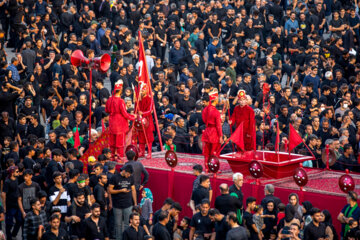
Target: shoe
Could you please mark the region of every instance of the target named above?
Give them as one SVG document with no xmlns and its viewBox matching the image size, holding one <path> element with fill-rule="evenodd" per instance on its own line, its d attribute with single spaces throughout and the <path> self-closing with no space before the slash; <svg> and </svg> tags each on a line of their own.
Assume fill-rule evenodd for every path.
<svg viewBox="0 0 360 240">
<path fill-rule="evenodd" d="M 152 157 L 152 156 L 151 152 L 147 154 L 146 159 L 151 159 Z"/>
</svg>

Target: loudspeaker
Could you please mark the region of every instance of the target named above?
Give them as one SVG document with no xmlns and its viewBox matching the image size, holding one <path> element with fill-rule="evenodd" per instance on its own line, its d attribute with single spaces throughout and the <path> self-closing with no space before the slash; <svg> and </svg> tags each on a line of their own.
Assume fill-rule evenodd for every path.
<svg viewBox="0 0 360 240">
<path fill-rule="evenodd" d="M 111 63 L 111 58 L 109 54 L 105 54 L 100 57 L 93 58 L 91 61 L 94 62 L 95 66 L 95 68 L 99 70 L 100 72 L 105 73 L 107 72 L 110 67 Z"/>
<path fill-rule="evenodd" d="M 76 50 L 72 53 L 71 58 L 71 64 L 77 67 L 81 65 L 82 64 L 87 64 L 87 66 L 90 62 L 90 60 L 84 56 L 83 52 L 80 50 Z"/>
</svg>

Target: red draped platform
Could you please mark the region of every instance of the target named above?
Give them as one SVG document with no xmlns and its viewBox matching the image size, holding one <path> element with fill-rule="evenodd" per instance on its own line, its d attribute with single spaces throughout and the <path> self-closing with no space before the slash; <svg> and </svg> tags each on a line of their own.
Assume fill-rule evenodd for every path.
<svg viewBox="0 0 360 240">
<path fill-rule="evenodd" d="M 255 184 L 255 179 L 249 176 L 249 170 L 241 172 L 245 175 L 243 189 L 244 197 L 252 196 L 256 197 L 259 204 L 264 195 L 264 185 L 270 183 L 275 186 L 275 195 L 280 198 L 282 202 L 288 203 L 288 194 L 296 192 L 299 196 L 301 202 L 308 200 L 312 202 L 314 206 L 323 209 L 328 209 L 333 217 L 333 221 L 336 227 L 338 232 L 340 232 L 340 224 L 336 219 L 338 214 L 346 203 L 345 194 L 341 192 L 338 186 L 338 179 L 344 172 L 325 171 L 314 169 L 306 169 L 310 180 L 301 192 L 299 188 L 294 182 L 291 176 L 279 179 L 272 179 L 265 177 L 261 178 L 259 186 Z M 150 174 L 149 182 L 146 187 L 150 188 L 154 194 L 154 202 L 153 207 L 155 211 L 160 208 L 164 200 L 171 195 L 167 192 L 169 182 L 173 187 L 172 197 L 182 205 L 183 209 L 181 216 L 192 216 L 192 212 L 188 204 L 191 194 L 193 181 L 196 177 L 192 175 L 192 167 L 196 164 L 203 164 L 203 157 L 196 155 L 178 154 L 178 165 L 175 169 L 174 173 L 171 172 L 171 168 L 165 163 L 164 156 L 164 152 L 160 153 L 153 153 L 153 159 L 140 159 Z M 232 170 L 226 160 L 220 160 L 220 169 L 221 173 L 217 174 L 216 178 L 211 174 L 212 187 L 214 191 L 214 197 L 211 204 L 214 204 L 215 197 L 219 195 L 219 185 L 222 183 L 232 184 Z M 360 176 L 352 174 L 356 184 L 360 186 Z"/>
</svg>

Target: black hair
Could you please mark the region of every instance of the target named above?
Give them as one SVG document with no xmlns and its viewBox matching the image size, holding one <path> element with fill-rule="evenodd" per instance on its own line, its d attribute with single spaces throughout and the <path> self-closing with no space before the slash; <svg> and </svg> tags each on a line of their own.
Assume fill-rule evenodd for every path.
<svg viewBox="0 0 360 240">
<path fill-rule="evenodd" d="M 209 179 L 209 176 L 205 175 L 201 175 L 199 181 L 200 179 L 200 184 Z"/>
<path fill-rule="evenodd" d="M 182 208 L 179 202 L 174 202 L 171 207 L 171 209 L 175 209 L 179 211 L 182 211 Z"/>
<path fill-rule="evenodd" d="M 193 170 L 197 171 L 201 173 L 203 170 L 203 169 L 202 165 L 198 164 L 197 164 L 193 166 Z"/>
<path fill-rule="evenodd" d="M 133 172 L 133 167 L 130 165 L 125 165 L 121 170 L 125 171 L 126 172 L 132 174 Z"/>
<path fill-rule="evenodd" d="M 134 160 L 136 155 L 136 153 L 132 150 L 130 150 L 126 152 L 126 156 L 129 161 Z"/>
<path fill-rule="evenodd" d="M 256 202 L 256 198 L 251 196 L 247 198 L 246 201 L 246 205 L 250 204 L 251 203 Z"/>
<path fill-rule="evenodd" d="M 165 200 L 163 204 L 164 205 L 173 205 L 174 201 L 172 200 L 174 199 L 169 198 L 165 199 Z"/>
</svg>

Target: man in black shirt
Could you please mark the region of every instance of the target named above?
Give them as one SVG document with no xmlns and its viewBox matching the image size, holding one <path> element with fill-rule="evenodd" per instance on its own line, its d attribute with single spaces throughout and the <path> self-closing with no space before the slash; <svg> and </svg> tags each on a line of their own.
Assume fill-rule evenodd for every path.
<svg viewBox="0 0 360 240">
<path fill-rule="evenodd" d="M 6 222 L 6 235 L 9 236 L 13 236 L 13 237 L 17 236 L 19 230 L 22 225 L 22 218 L 20 210 L 18 206 L 18 181 L 17 177 L 19 176 L 19 171 L 17 166 L 13 166 L 8 169 L 8 175 L 9 177 L 5 180 L 3 188 L 2 197 L 3 202 L 4 206 L 4 210 L 6 213 L 5 224 Z M 14 219 L 15 218 L 16 222 L 14 225 Z"/>
<path fill-rule="evenodd" d="M 82 232 L 82 226 L 84 219 L 89 217 L 91 214 L 90 210 L 90 206 L 86 203 L 85 199 L 85 195 L 84 192 L 77 192 L 75 196 L 74 200 L 72 204 L 68 209 L 67 214 L 67 216 L 65 216 L 65 222 L 67 223 L 71 223 L 71 235 L 74 236 L 78 236 L 80 239 Z"/>
<path fill-rule="evenodd" d="M 31 134 L 32 134 L 38 137 L 39 138 L 44 138 L 45 136 L 44 126 L 40 124 L 39 123 L 40 118 L 39 118 L 38 114 L 34 114 L 30 117 L 30 121 L 31 123 L 28 127 L 27 132 L 27 136 Z"/>
<path fill-rule="evenodd" d="M 185 118 L 186 118 L 190 111 L 194 110 L 196 102 L 196 100 L 190 96 L 190 91 L 187 87 L 184 91 L 184 96 L 178 100 L 177 105 L 177 109 L 178 109 L 181 116 Z"/>
<path fill-rule="evenodd" d="M 167 38 L 164 19 L 160 19 L 159 22 L 159 27 L 158 25 L 155 29 L 155 42 L 157 53 L 161 60 L 162 61 L 164 60 L 166 48 Z"/>
<path fill-rule="evenodd" d="M 182 210 L 180 203 L 176 202 L 174 203 L 173 203 L 171 207 L 168 211 L 169 215 L 169 220 L 167 224 L 166 223 L 166 227 L 171 236 L 173 236 L 174 233 L 177 229 L 177 223 L 176 219 L 177 219 L 179 215 Z"/>
<path fill-rule="evenodd" d="M 130 215 L 130 225 L 123 233 L 123 240 L 143 240 L 146 234 L 146 233 L 143 227 L 138 225 L 140 225 L 140 215 L 137 213 L 135 212 Z"/>
<path fill-rule="evenodd" d="M 94 203 L 91 207 L 91 216 L 86 219 L 85 219 L 83 227 L 83 234 L 82 239 L 86 240 L 90 239 L 107 240 L 109 239 L 109 235 L 107 227 L 106 221 L 104 218 L 100 217 L 101 212 L 100 208 L 100 204 Z"/>
<path fill-rule="evenodd" d="M 115 222 L 115 231 L 117 239 L 121 239 L 122 233 L 124 229 L 128 227 L 130 214 L 131 214 L 131 209 L 133 205 L 137 205 L 136 191 L 132 174 L 133 174 L 133 169 L 131 165 L 125 165 L 121 170 L 121 172 L 113 176 L 110 180 L 108 190 L 111 195 L 113 204 L 113 210 Z M 124 220 L 121 218 L 124 217 Z"/>
<path fill-rule="evenodd" d="M 203 175 L 201 176 L 200 177 L 200 185 L 193 191 L 192 196 L 192 200 L 190 203 L 191 209 L 192 207 L 193 212 L 195 212 L 195 207 L 202 202 L 203 199 L 205 199 L 209 200 L 210 180 L 209 176 Z"/>
<path fill-rule="evenodd" d="M 245 228 L 241 226 L 239 226 L 237 217 L 235 213 L 234 212 L 230 212 L 227 216 L 227 221 L 231 228 L 228 232 L 226 236 L 226 240 L 247 240 L 248 238 L 247 233 Z"/>
<path fill-rule="evenodd" d="M 26 149 L 26 155 L 23 161 L 23 162 L 25 169 L 32 169 L 34 164 L 35 164 L 35 161 L 32 159 L 35 155 L 35 150 L 33 146 L 28 146 Z"/>
<path fill-rule="evenodd" d="M 220 189 L 221 195 L 217 197 L 216 198 L 215 203 L 215 207 L 221 214 L 225 215 L 229 212 L 236 212 L 237 210 L 242 208 L 242 204 L 239 200 L 239 199 L 234 196 L 231 196 L 229 193 L 229 189 L 227 184 L 225 183 L 224 183 L 220 185 Z"/>
<path fill-rule="evenodd" d="M 83 171 L 83 169 L 84 163 L 77 159 L 78 152 L 77 149 L 73 148 L 72 148 L 67 151 L 68 153 L 68 162 L 72 162 L 74 165 L 74 169 L 77 169 L 81 174 Z"/>
<path fill-rule="evenodd" d="M 211 221 L 215 222 L 215 224 L 216 240 L 222 240 L 226 238 L 226 235 L 229 230 L 229 226 L 224 215 L 220 213 L 218 209 L 211 209 L 209 212 L 209 216 L 211 220 Z"/>
<path fill-rule="evenodd" d="M 312 211 L 312 217 L 313 221 L 306 226 L 304 230 L 304 240 L 323 239 L 327 238 L 328 237 L 326 234 L 326 226 L 325 224 L 321 222 L 321 210 L 317 208 L 313 208 Z"/>
<path fill-rule="evenodd" d="M 209 216 L 210 203 L 208 199 L 203 199 L 201 203 L 201 211 L 195 214 L 192 218 L 190 224 L 190 238 L 188 239 L 193 239 L 194 233 L 199 230 L 204 233 L 204 235 L 205 239 L 209 239 L 211 238 L 213 239 L 215 234 L 214 229 L 214 224 L 211 220 Z"/>
<path fill-rule="evenodd" d="M 273 185 L 271 184 L 266 184 L 264 189 L 265 193 L 265 197 L 262 199 L 261 204 L 265 210 L 267 206 L 267 203 L 270 201 L 274 202 L 275 208 L 277 208 L 278 204 L 282 202 L 281 201 L 278 197 L 274 196 L 274 194 L 275 190 Z"/>
<path fill-rule="evenodd" d="M 39 193 L 41 189 L 38 183 L 32 181 L 33 173 L 34 172 L 30 169 L 26 169 L 23 174 L 24 180 L 24 182 L 19 185 L 18 190 L 18 202 L 19 208 L 22 213 L 22 215 L 24 219 L 27 214 L 31 209 L 31 205 L 30 203 L 31 199 L 37 198 Z"/>
<path fill-rule="evenodd" d="M 242 206 L 243 204 L 243 194 L 241 190 L 241 188 L 243 184 L 243 175 L 241 173 L 237 172 L 238 173 L 233 174 L 233 181 L 234 183 L 231 187 L 230 185 L 229 191 L 230 195 L 234 196 L 238 198 Z"/>
<path fill-rule="evenodd" d="M 161 211 L 158 217 L 159 222 L 154 225 L 153 232 L 153 236 L 154 236 L 156 240 L 170 240 L 172 239 L 170 235 L 170 234 L 166 228 L 166 226 L 169 220 L 169 213 L 166 211 Z"/>
<path fill-rule="evenodd" d="M 246 210 L 243 215 L 244 225 L 250 233 L 250 237 L 249 240 L 257 240 L 259 239 L 258 236 L 257 228 L 254 222 L 253 221 L 253 217 L 252 212 L 254 209 L 256 205 L 256 199 L 253 197 L 248 197 L 246 200 Z"/>
<path fill-rule="evenodd" d="M 154 225 L 159 221 L 159 217 L 162 211 L 168 211 L 173 204 L 174 204 L 174 201 L 170 198 L 166 198 L 164 202 L 162 207 L 157 211 L 154 213 L 153 218 L 153 225 Z"/>
<path fill-rule="evenodd" d="M 100 206 L 101 210 L 101 216 L 103 217 L 107 217 L 107 207 L 108 199 L 106 196 L 107 190 L 106 192 L 105 186 L 107 185 L 108 179 L 107 175 L 105 173 L 101 173 L 98 177 L 98 182 L 97 184 L 94 188 L 93 193 L 95 200 Z"/>
<path fill-rule="evenodd" d="M 60 216 L 57 214 L 53 214 L 50 218 L 49 222 L 51 227 L 49 230 L 42 234 L 41 240 L 59 240 L 57 239 L 65 240 L 69 240 L 70 238 L 67 232 L 62 228 L 60 228 Z"/>
<path fill-rule="evenodd" d="M 46 168 L 46 173 L 45 175 L 48 186 L 52 186 L 54 184 L 53 177 L 53 173 L 57 172 L 64 172 L 64 169 L 62 165 L 62 160 L 63 156 L 62 155 L 62 151 L 59 149 L 54 149 L 52 152 L 52 156 L 53 158 L 49 163 Z"/>
</svg>

